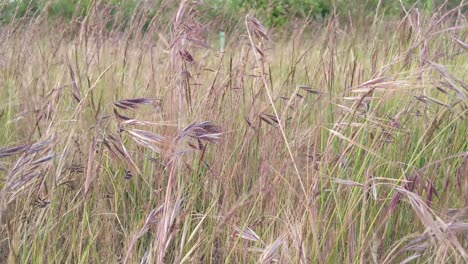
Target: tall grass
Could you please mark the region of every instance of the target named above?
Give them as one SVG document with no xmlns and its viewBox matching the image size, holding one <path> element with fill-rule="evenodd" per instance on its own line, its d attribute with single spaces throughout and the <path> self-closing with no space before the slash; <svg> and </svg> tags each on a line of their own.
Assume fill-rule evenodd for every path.
<svg viewBox="0 0 468 264">
<path fill-rule="evenodd" d="M 244 25 L 229 36 L 225 52 L 217 52 L 215 39 L 191 3 L 183 1 L 173 16 L 173 25 L 159 25 L 156 15 L 148 24 L 144 10 L 132 17 L 127 30 L 108 30 L 105 8 L 92 10 L 79 24 L 73 21 L 67 26 L 50 26 L 44 17 L 15 21 L 1 30 L 0 85 L 0 235 L 0 261 L 12 263 L 387 263 L 416 261 L 422 263 L 467 263 L 468 196 L 467 85 L 466 20 L 463 3 L 450 11 L 426 14 L 416 9 L 404 10 L 403 19 L 396 21 L 380 17 L 379 13 L 367 18 L 332 17 L 324 24 L 313 23 L 297 28 L 288 35 L 274 35 L 252 16 L 246 16 Z"/>
</svg>

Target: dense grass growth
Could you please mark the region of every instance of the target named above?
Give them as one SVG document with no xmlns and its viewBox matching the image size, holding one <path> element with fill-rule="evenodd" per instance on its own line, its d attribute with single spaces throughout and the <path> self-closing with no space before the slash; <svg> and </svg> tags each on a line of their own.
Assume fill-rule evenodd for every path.
<svg viewBox="0 0 468 264">
<path fill-rule="evenodd" d="M 330 16 L 324 23 L 312 23 L 285 34 L 273 34 L 258 20 L 250 16 L 243 17 L 243 25 L 228 35 L 225 52 L 218 52 L 218 43 L 196 7 L 186 1 L 172 15 L 172 25 L 162 26 L 157 16 L 142 11 L 130 19 L 126 30 L 109 28 L 104 9 L 93 9 L 79 25 L 73 21 L 65 26 L 51 26 L 45 17 L 14 21 L 0 30 L 0 262 L 15 263 L 389 263 L 414 260 L 419 263 L 467 263 L 468 202 L 467 79 L 467 22 L 462 5 L 447 11 L 427 14 L 417 9 L 404 10 L 402 19 L 382 18 L 380 11 L 369 17 Z"/>
</svg>

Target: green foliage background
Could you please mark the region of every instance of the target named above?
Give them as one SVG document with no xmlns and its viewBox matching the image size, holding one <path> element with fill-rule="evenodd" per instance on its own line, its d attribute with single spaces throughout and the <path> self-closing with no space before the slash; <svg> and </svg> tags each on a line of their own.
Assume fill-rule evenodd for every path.
<svg viewBox="0 0 468 264">
<path fill-rule="evenodd" d="M 379 4 L 379 0 L 292 0 L 205 0 L 200 2 L 199 8 L 207 20 L 211 20 L 221 17 L 225 25 L 234 24 L 241 18 L 241 14 L 252 13 L 260 18 L 267 26 L 280 27 L 301 19 L 310 18 L 317 20 L 325 18 L 335 11 L 348 13 L 359 16 L 366 15 L 372 15 Z M 120 14 L 119 19 L 128 20 L 137 9 L 143 7 L 155 11 L 164 3 L 165 8 L 177 8 L 178 1 L 166 2 L 162 0 L 153 1 L 133 0 L 105 0 L 101 1 L 89 0 L 17 0 L 0 3 L 0 24 L 10 23 L 14 18 L 33 17 L 46 9 L 50 18 L 69 20 L 74 17 L 84 17 L 92 6 L 97 3 L 110 7 L 113 15 Z M 431 12 L 445 0 L 402 0 L 406 8 L 415 7 Z M 399 15 L 402 9 L 400 1 L 382 1 L 380 8 L 385 15 Z M 460 3 L 456 0 L 449 0 L 447 7 L 453 7 Z M 167 17 L 160 20 L 162 21 L 171 19 Z M 162 14 L 169 14 L 172 12 L 165 12 Z"/>
</svg>

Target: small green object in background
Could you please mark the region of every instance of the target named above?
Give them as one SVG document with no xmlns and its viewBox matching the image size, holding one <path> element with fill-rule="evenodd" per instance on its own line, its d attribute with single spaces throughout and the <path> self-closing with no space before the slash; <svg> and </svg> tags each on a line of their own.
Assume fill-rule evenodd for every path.
<svg viewBox="0 0 468 264">
<path fill-rule="evenodd" d="M 225 36 L 225 32 L 220 32 L 220 52 L 224 52 L 226 40 Z"/>
</svg>

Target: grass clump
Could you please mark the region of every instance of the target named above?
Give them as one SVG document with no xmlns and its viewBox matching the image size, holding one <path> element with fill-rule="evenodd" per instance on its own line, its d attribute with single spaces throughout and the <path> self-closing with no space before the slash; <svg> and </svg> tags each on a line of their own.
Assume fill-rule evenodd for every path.
<svg viewBox="0 0 468 264">
<path fill-rule="evenodd" d="M 42 18 L 14 21 L 1 29 L 0 85 L 0 261 L 12 263 L 46 262 L 69 263 L 355 263 L 436 262 L 467 263 L 468 154 L 467 129 L 466 17 L 462 11 L 465 3 L 448 10 L 441 8 L 428 15 L 417 9 L 406 9 L 400 19 L 381 17 L 380 13 L 360 19 L 334 14 L 324 21 L 297 27 L 288 34 L 274 32 L 252 15 L 242 17 L 242 26 L 231 32 L 224 52 L 217 51 L 210 26 L 193 2 L 183 2 L 180 6 L 163 8 L 156 12 L 173 12 L 170 26 L 162 23 L 159 17 L 144 12 L 133 15 L 125 29 L 109 27 L 105 9 L 96 9 L 86 15 L 80 23 L 71 22 L 60 27 Z"/>
</svg>

